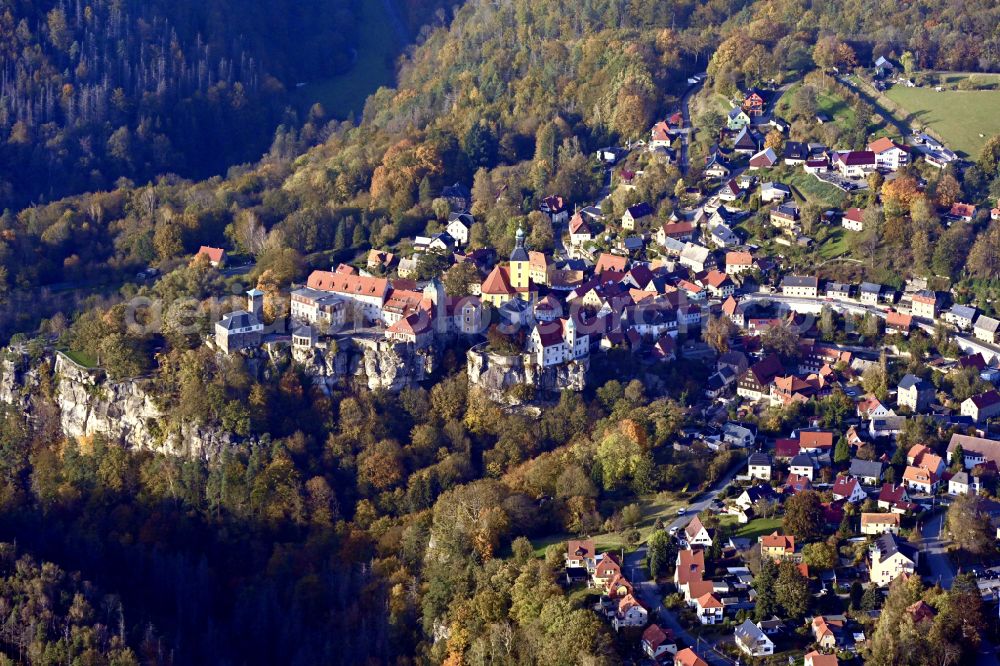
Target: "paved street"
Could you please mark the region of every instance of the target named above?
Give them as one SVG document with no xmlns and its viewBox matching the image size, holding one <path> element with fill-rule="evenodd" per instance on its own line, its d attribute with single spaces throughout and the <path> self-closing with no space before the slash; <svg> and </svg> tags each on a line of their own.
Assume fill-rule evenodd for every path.
<svg viewBox="0 0 1000 666">
<path fill-rule="evenodd" d="M 732 660 L 715 651 L 713 645 L 692 635 L 682 627 L 674 612 L 662 605 L 661 595 L 655 582 L 650 579 L 646 565 L 646 548 L 644 544 L 635 551 L 625 556 L 622 572 L 633 582 L 640 600 L 650 609 L 656 609 L 661 624 L 670 628 L 681 641 L 694 648 L 699 655 L 713 666 L 732 666 Z M 707 508 L 732 481 L 742 468 L 739 464 L 713 485 L 711 489 L 700 495 L 696 501 L 689 504 L 684 515 L 678 517 L 665 528 L 676 527 L 681 528 L 687 525 L 695 515 Z"/>
<path fill-rule="evenodd" d="M 943 526 L 945 511 L 939 511 L 922 525 L 921 530 L 922 543 L 920 556 L 924 559 L 930 572 L 929 580 L 930 584 L 940 583 L 943 588 L 950 589 L 955 573 L 946 551 L 949 542 L 942 538 Z"/>
</svg>

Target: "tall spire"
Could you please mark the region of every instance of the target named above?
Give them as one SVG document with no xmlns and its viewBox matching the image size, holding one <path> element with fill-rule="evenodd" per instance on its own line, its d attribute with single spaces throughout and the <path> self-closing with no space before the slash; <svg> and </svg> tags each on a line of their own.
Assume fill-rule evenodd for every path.
<svg viewBox="0 0 1000 666">
<path fill-rule="evenodd" d="M 525 236 L 525 232 L 520 222 L 515 237 L 515 247 L 510 257 L 510 262 L 515 262 L 528 261 L 528 255 L 524 248 Z"/>
</svg>

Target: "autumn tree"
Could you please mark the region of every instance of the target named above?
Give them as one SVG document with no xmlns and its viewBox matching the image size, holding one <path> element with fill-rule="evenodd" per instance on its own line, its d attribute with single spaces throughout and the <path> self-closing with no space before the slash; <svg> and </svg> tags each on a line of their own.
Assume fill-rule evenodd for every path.
<svg viewBox="0 0 1000 666">
<path fill-rule="evenodd" d="M 786 534 L 795 535 L 797 539 L 804 541 L 810 541 L 822 535 L 824 522 L 824 512 L 819 494 L 811 489 L 796 494 L 786 501 L 784 509 L 783 528 Z"/>
<path fill-rule="evenodd" d="M 709 315 L 702 328 L 702 340 L 721 355 L 729 350 L 729 343 L 732 337 L 739 331 L 730 318 L 724 315 L 716 316 Z"/>
</svg>

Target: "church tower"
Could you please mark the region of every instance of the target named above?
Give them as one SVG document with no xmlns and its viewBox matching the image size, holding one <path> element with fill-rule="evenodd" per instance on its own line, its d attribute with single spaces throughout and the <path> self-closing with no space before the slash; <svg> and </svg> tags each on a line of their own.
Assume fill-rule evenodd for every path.
<svg viewBox="0 0 1000 666">
<path fill-rule="evenodd" d="M 515 238 L 515 247 L 510 256 L 509 269 L 511 286 L 518 291 L 527 291 L 530 284 L 530 262 L 528 253 L 524 247 L 525 235 L 523 228 L 519 225 Z"/>
</svg>

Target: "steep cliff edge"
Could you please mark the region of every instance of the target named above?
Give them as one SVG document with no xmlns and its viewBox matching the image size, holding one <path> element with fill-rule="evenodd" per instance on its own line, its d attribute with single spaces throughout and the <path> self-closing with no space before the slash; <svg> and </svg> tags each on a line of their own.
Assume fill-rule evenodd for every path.
<svg viewBox="0 0 1000 666">
<path fill-rule="evenodd" d="M 582 391 L 586 384 L 586 374 L 589 368 L 589 357 L 544 368 L 530 361 L 527 354 L 506 355 L 488 351 L 483 344 L 469 350 L 467 354 L 467 370 L 470 386 L 478 387 L 490 399 L 500 403 L 513 404 L 522 402 L 515 387 L 524 386 L 543 391 L 559 391 L 563 390 Z"/>
<path fill-rule="evenodd" d="M 40 363 L 32 363 L 26 353 L 8 348 L 0 360 L 0 402 L 11 404 L 30 416 L 41 395 L 43 384 L 53 388 L 49 393 L 59 410 L 62 429 L 69 438 L 100 434 L 127 447 L 208 459 L 214 458 L 235 441 L 234 435 L 224 430 L 192 423 L 165 424 L 165 415 L 154 399 L 153 379 L 139 378 L 118 381 L 110 380 L 102 369 L 83 367 L 58 351 L 49 351 Z M 292 350 L 286 345 L 266 346 L 248 355 L 248 367 L 263 381 L 277 378 L 281 367 L 293 361 L 299 364 L 315 383 L 329 390 L 354 376 L 362 377 L 370 389 L 398 391 L 424 380 L 434 369 L 435 352 L 383 339 L 342 339 L 337 345 Z"/>
</svg>

